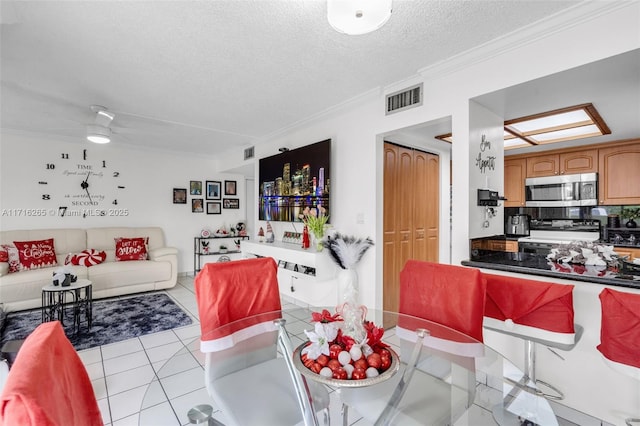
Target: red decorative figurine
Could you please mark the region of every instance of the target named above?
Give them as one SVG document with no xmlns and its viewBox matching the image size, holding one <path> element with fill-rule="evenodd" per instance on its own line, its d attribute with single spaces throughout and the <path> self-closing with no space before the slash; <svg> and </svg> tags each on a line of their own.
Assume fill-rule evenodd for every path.
<svg viewBox="0 0 640 426">
<path fill-rule="evenodd" d="M 309 234 L 308 227 L 305 225 L 303 229 L 302 244 L 302 248 L 304 249 L 308 249 L 310 246 L 310 238 Z"/>
</svg>

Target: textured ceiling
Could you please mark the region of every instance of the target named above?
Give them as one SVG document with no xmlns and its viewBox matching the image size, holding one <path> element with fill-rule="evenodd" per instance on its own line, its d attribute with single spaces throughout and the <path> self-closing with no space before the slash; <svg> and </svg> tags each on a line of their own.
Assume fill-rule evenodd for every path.
<svg viewBox="0 0 640 426">
<path fill-rule="evenodd" d="M 363 36 L 347 36 L 333 31 L 327 22 L 325 1 L 135 1 L 1 1 L 1 126 L 6 129 L 54 135 L 63 135 L 82 141 L 85 125 L 93 120 L 90 104 L 104 105 L 117 114 L 113 124 L 114 142 L 138 146 L 211 154 L 236 146 L 249 146 L 255 141 L 367 91 L 399 81 L 426 67 L 579 3 L 575 1 L 452 1 L 394 0 L 393 16 L 381 30 Z"/>
</svg>

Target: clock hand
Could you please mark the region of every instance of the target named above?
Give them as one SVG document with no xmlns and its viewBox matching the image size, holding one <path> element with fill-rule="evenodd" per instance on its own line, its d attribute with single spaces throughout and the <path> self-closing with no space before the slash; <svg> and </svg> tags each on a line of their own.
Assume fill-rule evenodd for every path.
<svg viewBox="0 0 640 426">
<path fill-rule="evenodd" d="M 85 187 L 85 190 L 89 199 L 89 202 L 92 203 L 91 197 L 89 192 L 87 187 L 86 189 Z"/>
<path fill-rule="evenodd" d="M 83 188 L 86 192 L 90 203 L 92 202 L 90 194 L 88 189 L 89 185 L 88 182 L 87 182 L 91 174 L 91 172 L 90 171 L 87 175 L 87 176 L 83 182 L 81 184 L 81 188 Z"/>
</svg>

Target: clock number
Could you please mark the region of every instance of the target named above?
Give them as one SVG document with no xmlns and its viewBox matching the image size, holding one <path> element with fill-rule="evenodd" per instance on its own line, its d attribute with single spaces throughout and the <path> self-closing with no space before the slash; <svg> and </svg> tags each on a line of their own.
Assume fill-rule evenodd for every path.
<svg viewBox="0 0 640 426">
<path fill-rule="evenodd" d="M 114 205 L 117 205 L 118 203 L 117 199 L 113 199 L 115 200 L 111 203 Z"/>
<path fill-rule="evenodd" d="M 51 199 L 50 194 L 43 194 L 42 197 L 43 200 L 49 200 Z"/>
<path fill-rule="evenodd" d="M 69 159 L 69 154 L 67 153 L 62 153 L 61 156 L 62 159 Z"/>
<path fill-rule="evenodd" d="M 60 206 L 58 212 L 61 217 L 64 217 L 66 213 L 67 207 L 65 206 Z"/>
<path fill-rule="evenodd" d="M 45 181 L 39 181 L 38 183 L 42 185 L 44 185 L 49 184 Z"/>
<path fill-rule="evenodd" d="M 119 177 L 119 174 L 121 173 L 117 172 L 113 172 L 113 177 Z"/>
<path fill-rule="evenodd" d="M 85 148 L 83 151 L 83 159 L 86 160 L 87 160 L 87 151 Z"/>
<path fill-rule="evenodd" d="M 120 185 L 116 187 L 119 189 L 125 189 L 125 186 Z"/>
<path fill-rule="evenodd" d="M 105 168 L 106 168 L 106 162 L 104 159 L 102 162 L 102 167 Z"/>
<path fill-rule="evenodd" d="M 51 163 L 47 163 L 49 164 L 46 164 L 46 168 L 47 170 L 51 170 L 55 169 L 55 165 Z"/>
</svg>

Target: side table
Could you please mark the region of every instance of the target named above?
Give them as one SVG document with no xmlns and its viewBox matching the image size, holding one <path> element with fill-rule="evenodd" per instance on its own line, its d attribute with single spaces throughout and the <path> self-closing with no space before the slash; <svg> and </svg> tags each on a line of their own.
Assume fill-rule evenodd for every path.
<svg viewBox="0 0 640 426">
<path fill-rule="evenodd" d="M 64 315 L 65 307 L 70 305 L 73 310 L 73 321 L 74 331 L 79 332 L 81 323 L 81 315 L 84 310 L 88 328 L 91 328 L 92 322 L 92 281 L 85 279 L 80 279 L 68 286 L 54 286 L 52 283 L 42 287 L 42 322 L 58 320 L 64 325 Z M 73 300 L 67 303 L 66 298 L 67 294 L 71 295 Z M 84 289 L 84 298 L 82 294 Z"/>
</svg>

